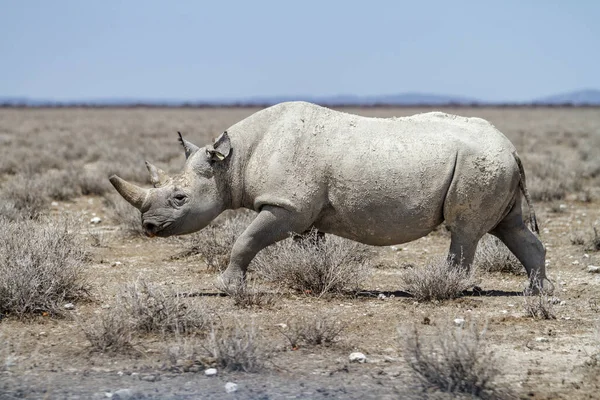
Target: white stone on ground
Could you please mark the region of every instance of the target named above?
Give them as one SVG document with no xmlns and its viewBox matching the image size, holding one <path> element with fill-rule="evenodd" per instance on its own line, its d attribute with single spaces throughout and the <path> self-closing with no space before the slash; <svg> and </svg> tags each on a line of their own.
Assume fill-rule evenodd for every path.
<svg viewBox="0 0 600 400">
<path fill-rule="evenodd" d="M 238 385 L 232 382 L 227 382 L 225 385 L 225 391 L 228 393 L 232 393 L 237 391 L 238 389 Z"/>
<path fill-rule="evenodd" d="M 205 370 L 204 373 L 207 376 L 216 376 L 217 374 L 217 369 L 215 368 L 209 368 Z"/>
<path fill-rule="evenodd" d="M 352 362 L 365 363 L 367 359 L 365 355 L 363 353 L 359 352 L 354 352 L 349 355 L 349 361 Z"/>
</svg>

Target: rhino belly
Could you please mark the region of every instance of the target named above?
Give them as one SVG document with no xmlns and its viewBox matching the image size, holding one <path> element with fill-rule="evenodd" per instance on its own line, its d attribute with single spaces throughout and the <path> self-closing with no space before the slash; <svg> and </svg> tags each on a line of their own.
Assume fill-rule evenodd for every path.
<svg viewBox="0 0 600 400">
<path fill-rule="evenodd" d="M 406 204 L 383 205 L 369 202 L 363 202 L 360 207 L 348 205 L 331 205 L 324 210 L 320 217 L 315 223 L 315 227 L 321 231 L 354 240 L 369 245 L 381 246 L 405 243 L 425 236 L 438 226 L 443 220 L 442 209 L 443 201 L 431 201 L 426 203 L 416 204 L 412 203 Z"/>
</svg>

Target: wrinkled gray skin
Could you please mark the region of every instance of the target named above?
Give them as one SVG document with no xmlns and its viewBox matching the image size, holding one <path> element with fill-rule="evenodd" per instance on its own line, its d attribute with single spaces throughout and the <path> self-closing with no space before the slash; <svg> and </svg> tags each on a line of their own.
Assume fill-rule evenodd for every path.
<svg viewBox="0 0 600 400">
<path fill-rule="evenodd" d="M 433 112 L 402 118 L 379 119 L 362 117 L 335 111 L 305 102 L 287 102 L 262 110 L 232 126 L 211 145 L 199 148 L 181 138 L 187 159 L 182 173 L 171 178 L 155 167 L 147 163 L 155 189 L 142 189 L 112 175 L 111 182 L 126 200 L 141 210 L 143 226 L 148 235 L 166 236 L 189 233 L 202 229 L 224 210 L 244 207 L 257 211 L 258 215 L 234 244 L 228 268 L 219 278 L 227 290 L 243 282 L 248 264 L 260 250 L 289 236 L 291 232 L 301 233 L 313 228 L 370 245 L 388 245 L 404 243 L 423 237 L 444 221 L 452 232 L 448 258 L 454 263 L 466 268 L 471 265 L 479 238 L 488 232 L 501 239 L 523 264 L 529 274 L 531 286 L 541 288 L 545 281 L 545 248 L 522 220 L 521 191 L 528 199 L 524 173 L 514 147 L 506 137 L 485 120 Z M 538 227 L 532 214 L 532 226 Z"/>
</svg>

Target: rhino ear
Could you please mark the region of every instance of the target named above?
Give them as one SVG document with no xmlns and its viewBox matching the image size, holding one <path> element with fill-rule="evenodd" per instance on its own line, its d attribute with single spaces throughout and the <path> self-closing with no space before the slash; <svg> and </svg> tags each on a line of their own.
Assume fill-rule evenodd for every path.
<svg viewBox="0 0 600 400">
<path fill-rule="evenodd" d="M 164 171 L 157 167 L 146 161 L 145 163 L 149 173 L 151 182 L 155 188 L 163 186 L 171 179 Z"/>
<path fill-rule="evenodd" d="M 183 147 L 185 152 L 186 159 L 190 157 L 190 155 L 197 151 L 199 147 L 184 139 L 181 133 L 178 130 L 179 140 L 179 141 Z"/>
<path fill-rule="evenodd" d="M 227 130 L 216 139 L 214 144 L 206 147 L 206 151 L 211 161 L 221 161 L 225 159 L 229 155 L 231 151 L 231 146 L 230 139 L 228 135 Z"/>
</svg>

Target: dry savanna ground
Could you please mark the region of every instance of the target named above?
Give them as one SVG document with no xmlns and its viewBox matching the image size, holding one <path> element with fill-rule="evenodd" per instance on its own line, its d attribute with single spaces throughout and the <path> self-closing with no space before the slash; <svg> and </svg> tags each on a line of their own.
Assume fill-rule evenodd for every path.
<svg viewBox="0 0 600 400">
<path fill-rule="evenodd" d="M 462 108 L 443 111 L 488 119 L 513 141 L 523 160 L 547 252 L 548 272 L 556 287 L 553 295 L 522 296 L 526 278 L 519 263 L 491 237 L 481 242 L 473 273 L 467 276 L 447 269 L 442 259 L 450 242 L 444 226 L 422 239 L 395 247 L 371 248 L 330 236 L 285 241 L 262 252 L 252 264 L 248 289 L 225 296 L 214 285 L 216 275 L 226 264 L 231 244 L 253 217 L 252 212 L 228 211 L 200 233 L 177 238 L 149 239 L 140 234 L 139 213 L 117 196 L 106 178 L 113 173 L 148 186 L 145 159 L 170 172 L 179 171 L 185 158 L 176 138 L 176 130 L 202 146 L 255 109 L 0 109 L 0 398 L 62 399 L 339 398 L 600 398 L 600 274 L 594 266 L 600 266 L 600 109 L 588 108 Z M 356 114 L 382 117 L 403 116 L 426 110 L 395 108 L 347 109 Z"/>
</svg>

